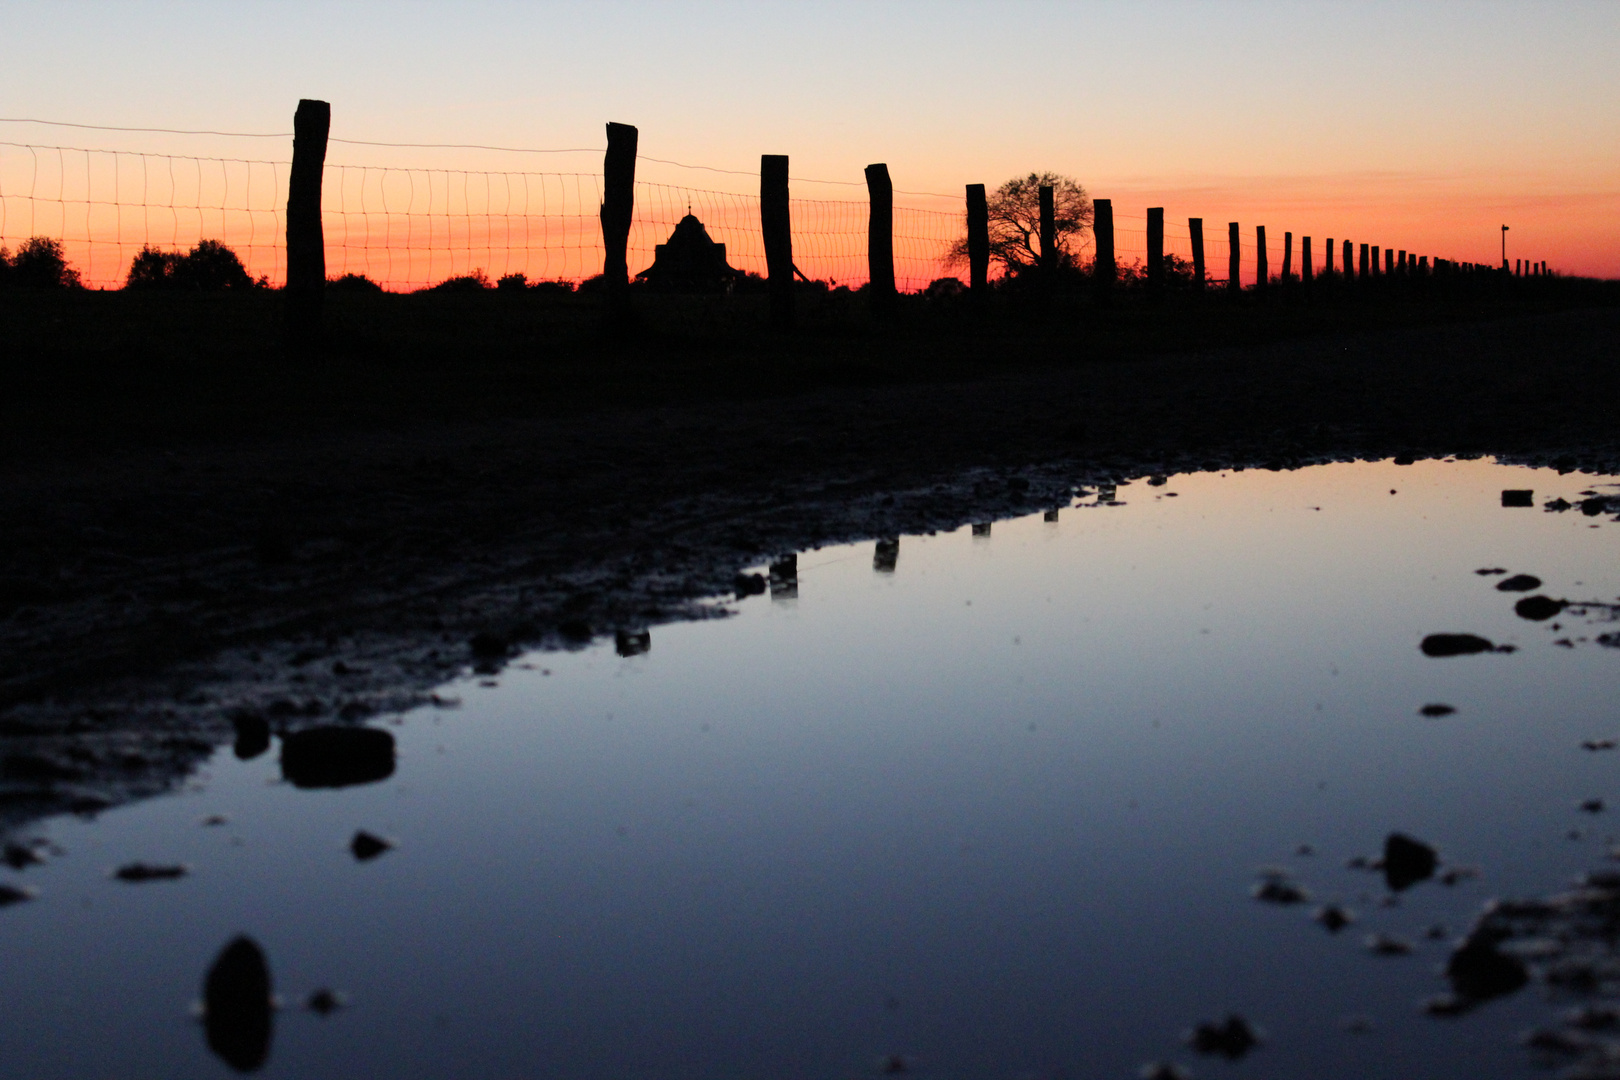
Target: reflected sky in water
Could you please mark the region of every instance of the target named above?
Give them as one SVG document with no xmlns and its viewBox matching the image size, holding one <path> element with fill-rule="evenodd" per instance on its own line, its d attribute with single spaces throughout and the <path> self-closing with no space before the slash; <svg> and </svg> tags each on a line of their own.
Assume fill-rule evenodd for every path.
<svg viewBox="0 0 1620 1080">
<path fill-rule="evenodd" d="M 1237 1011 L 1265 1031 L 1265 1043 L 1238 1067 L 1247 1077 L 1530 1074 L 1514 1034 L 1549 1014 L 1532 990 L 1447 1022 L 1420 1015 L 1449 946 L 1424 935 L 1439 923 L 1454 937 L 1490 895 L 1547 893 L 1606 857 L 1613 813 L 1581 813 L 1583 799 L 1620 800 L 1619 751 L 1583 751 L 1581 741 L 1620 736 L 1611 693 L 1620 652 L 1583 640 L 1616 627 L 1570 616 L 1527 622 L 1480 567 L 1535 574 L 1548 597 L 1613 601 L 1620 595 L 1619 529 L 1606 518 L 1542 511 L 1545 500 L 1597 489 L 1590 479 L 1478 462 L 1328 465 L 1292 473 L 1199 474 L 1119 487 L 1116 501 L 880 546 L 872 542 L 799 554 L 795 582 L 733 604 L 736 618 L 654 628 L 648 652 L 620 658 L 611 641 L 574 654 L 534 654 L 487 686 L 475 677 L 444 690 L 462 704 L 396 718 L 397 770 L 381 783 L 306 791 L 281 781 L 275 748 L 245 763 L 225 748 L 187 792 L 84 820 L 54 820 L 38 828 L 66 853 L 3 881 L 38 885 L 40 898 L 0 913 L 0 1060 L 13 1076 L 226 1075 L 187 1009 L 219 951 L 239 932 L 260 943 L 283 1002 L 264 1075 L 877 1076 L 890 1054 L 927 1077 L 1130 1076 L 1147 1060 L 1181 1060 L 1202 1076 L 1228 1070 L 1180 1043 L 1186 1028 Z M 1478 868 L 1478 878 L 1417 884 L 1388 907 L 1382 878 L 1344 865 L 1398 829 L 1436 846 L 1444 867 Z M 1431 660 L 1417 646 L 1427 633 L 1473 632 L 1519 651 Z M 1261 867 L 1283 867 L 1314 903 L 1282 908 L 1249 897 Z M 185 879 L 127 885 L 108 871 L 132 860 L 191 865 Z M 324 1018 L 294 1006 L 320 986 L 345 991 L 349 1006 Z M 1327 900 L 1352 908 L 1359 921 L 1334 936 L 1309 918 Z M 1362 944 L 1374 932 L 1410 939 L 1412 956 L 1375 957 Z M 363 863 L 348 848 L 359 828 L 398 844 Z M 1535 508 L 1503 508 L 1503 488 L 1535 488 Z M 1458 712 L 1430 719 L 1417 710 L 1437 701 Z"/>
</svg>

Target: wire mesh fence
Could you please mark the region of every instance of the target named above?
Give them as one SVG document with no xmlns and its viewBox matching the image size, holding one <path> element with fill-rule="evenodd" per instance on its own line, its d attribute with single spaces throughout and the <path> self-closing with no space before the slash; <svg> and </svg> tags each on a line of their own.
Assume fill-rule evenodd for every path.
<svg viewBox="0 0 1620 1080">
<path fill-rule="evenodd" d="M 0 140 L 0 245 L 14 247 L 34 236 L 55 238 L 87 287 L 116 288 L 124 283 L 132 260 L 145 246 L 181 252 L 206 239 L 221 241 L 237 253 L 251 276 L 279 286 L 287 277 L 284 238 L 290 157 L 198 155 Z M 601 271 L 604 251 L 599 215 L 604 183 L 600 173 L 438 168 L 328 161 L 323 175 L 322 210 L 328 276 L 358 274 L 396 292 L 417 289 L 458 277 L 524 275 L 527 280 L 579 282 Z M 683 216 L 694 215 L 737 271 L 764 275 L 766 270 L 758 193 L 638 180 L 629 243 L 630 273 L 646 270 Z M 807 277 L 856 288 L 867 280 L 868 203 L 864 197 L 792 199 L 794 265 Z M 944 195 L 895 200 L 893 237 L 897 288 L 917 292 L 939 277 L 967 273 L 950 255 L 965 229 L 963 204 Z M 1115 260 L 1126 273 L 1140 270 L 1149 258 L 1146 219 L 1116 215 Z M 1204 251 L 1207 281 L 1218 286 L 1227 280 L 1230 250 L 1226 225 L 1205 218 Z M 1164 253 L 1191 264 L 1194 250 L 1187 223 L 1165 221 Z M 1258 238 L 1253 226 L 1240 230 L 1241 284 L 1256 280 Z M 1273 276 L 1282 270 L 1281 236 L 1268 236 L 1267 262 Z M 860 189 L 859 183 L 809 181 L 804 188 Z M 386 145 L 334 139 L 360 148 Z M 1317 267 L 1322 265 L 1324 240 L 1317 240 Z M 1081 259 L 1089 258 L 1090 240 L 1083 237 Z"/>
</svg>

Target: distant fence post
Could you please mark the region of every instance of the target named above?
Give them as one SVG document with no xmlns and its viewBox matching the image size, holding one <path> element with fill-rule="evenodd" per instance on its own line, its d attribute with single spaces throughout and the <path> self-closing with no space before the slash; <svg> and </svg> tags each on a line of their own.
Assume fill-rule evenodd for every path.
<svg viewBox="0 0 1620 1080">
<path fill-rule="evenodd" d="M 1309 284 L 1313 279 L 1312 238 L 1304 235 L 1301 242 L 1301 277 L 1302 283 Z"/>
<path fill-rule="evenodd" d="M 1379 275 L 1381 266 L 1380 261 L 1380 249 L 1379 245 L 1372 245 L 1371 250 L 1370 274 L 1373 278 Z"/>
<path fill-rule="evenodd" d="M 1057 265 L 1054 188 L 1050 185 L 1040 185 L 1039 190 L 1039 215 L 1040 241 L 1039 264 L 1043 288 L 1050 292 L 1054 281 Z"/>
<path fill-rule="evenodd" d="M 1114 228 L 1111 199 L 1095 199 L 1093 203 L 1093 227 L 1096 251 L 1093 269 L 1094 284 L 1100 295 L 1106 295 L 1111 289 L 1117 275 Z"/>
<path fill-rule="evenodd" d="M 1358 278 L 1364 282 L 1368 280 L 1370 276 L 1369 263 L 1369 245 L 1363 242 L 1359 247 L 1359 265 Z"/>
<path fill-rule="evenodd" d="M 1334 242 L 1332 238 L 1327 238 L 1325 245 L 1323 274 L 1324 278 L 1331 279 L 1334 273 Z"/>
<path fill-rule="evenodd" d="M 790 329 L 794 322 L 794 289 L 789 198 L 789 158 L 785 155 L 762 155 L 760 199 L 763 237 L 766 254 L 772 325 L 780 329 Z"/>
<path fill-rule="evenodd" d="M 970 285 L 974 295 L 982 297 L 987 293 L 989 253 L 987 198 L 985 184 L 968 184 L 966 189 L 968 249 L 970 266 Z"/>
<path fill-rule="evenodd" d="M 604 196 L 599 212 L 605 248 L 603 273 L 610 315 L 620 315 L 626 310 L 628 302 L 628 238 L 633 214 L 635 169 L 639 129 L 630 125 L 609 122 L 606 126 L 608 144 L 604 161 Z"/>
<path fill-rule="evenodd" d="M 1162 292 L 1164 284 L 1164 209 L 1160 207 L 1147 209 L 1147 284 L 1150 294 L 1157 295 Z"/>
<path fill-rule="evenodd" d="M 294 121 L 294 139 L 286 217 L 287 279 L 283 301 L 289 329 L 294 336 L 307 339 L 319 335 L 323 316 L 325 276 L 324 238 L 321 214 L 322 181 L 330 124 L 330 105 L 323 101 L 302 99 L 297 106 Z"/>
<path fill-rule="evenodd" d="M 1343 266 L 1343 276 L 1348 281 L 1353 280 L 1354 275 L 1353 252 L 1353 246 L 1351 240 L 1344 240 L 1342 244 Z"/>
<path fill-rule="evenodd" d="M 1257 254 L 1256 289 L 1263 289 L 1269 284 L 1269 267 L 1268 254 L 1264 226 L 1257 226 Z"/>
<path fill-rule="evenodd" d="M 1205 258 L 1203 230 L 1203 218 L 1189 218 L 1189 231 L 1194 263 L 1194 287 L 1202 293 L 1207 280 Z"/>
<path fill-rule="evenodd" d="M 865 172 L 870 204 L 868 251 L 869 286 L 873 310 L 879 313 L 892 312 L 896 292 L 893 251 L 893 193 L 892 184 L 886 164 L 867 165 Z"/>
<path fill-rule="evenodd" d="M 1241 275 L 1239 223 L 1232 221 L 1229 225 L 1229 261 L 1228 282 L 1227 286 L 1229 293 L 1236 293 L 1241 291 Z"/>
<path fill-rule="evenodd" d="M 1281 275 L 1282 281 L 1285 286 L 1291 284 L 1293 280 L 1292 264 L 1293 260 L 1293 235 L 1291 231 L 1285 231 L 1284 251 Z"/>
</svg>

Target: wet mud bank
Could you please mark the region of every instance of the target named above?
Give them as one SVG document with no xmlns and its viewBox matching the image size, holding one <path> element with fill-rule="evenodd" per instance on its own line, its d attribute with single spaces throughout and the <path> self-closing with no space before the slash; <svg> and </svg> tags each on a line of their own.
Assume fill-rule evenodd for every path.
<svg viewBox="0 0 1620 1080">
<path fill-rule="evenodd" d="M 0 476 L 0 828 L 63 809 L 88 812 L 172 786 L 223 741 L 260 753 L 268 732 L 350 723 L 432 701 L 432 687 L 469 669 L 495 673 L 524 647 L 572 648 L 609 635 L 625 650 L 645 647 L 644 630 L 668 620 L 724 616 L 726 598 L 765 583 L 739 574 L 791 552 L 829 543 L 913 534 L 1065 505 L 1077 490 L 1162 474 L 1238 467 L 1289 469 L 1333 459 L 1481 455 L 1590 473 L 1619 473 L 1620 310 L 1597 309 L 1500 321 L 1292 341 L 1256 348 L 1033 367 L 954 381 L 808 388 L 775 396 L 729 396 L 503 417 L 141 445 L 104 452 L 13 454 Z"/>
</svg>

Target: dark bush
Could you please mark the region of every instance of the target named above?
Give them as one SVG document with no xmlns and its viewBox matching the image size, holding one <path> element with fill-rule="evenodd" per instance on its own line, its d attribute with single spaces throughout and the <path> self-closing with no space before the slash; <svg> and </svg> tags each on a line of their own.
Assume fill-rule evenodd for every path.
<svg viewBox="0 0 1620 1080">
<path fill-rule="evenodd" d="M 327 290 L 339 293 L 362 294 L 379 294 L 384 291 L 381 285 L 363 274 L 347 273 L 339 277 L 327 280 Z"/>
<path fill-rule="evenodd" d="M 424 292 L 476 292 L 491 289 L 494 285 L 482 269 L 475 269 L 471 274 L 454 276 L 427 288 L 417 291 Z"/>
<path fill-rule="evenodd" d="M 21 244 L 14 255 L 0 247 L 0 284 L 31 288 L 77 288 L 81 285 L 79 272 L 67 265 L 60 241 L 45 237 L 33 237 Z"/>
<path fill-rule="evenodd" d="M 134 259 L 125 283 L 125 288 L 207 291 L 264 287 L 265 278 L 256 282 L 249 275 L 235 252 L 223 243 L 215 240 L 202 240 L 187 253 L 167 252 L 145 245 Z"/>
<path fill-rule="evenodd" d="M 504 275 L 496 281 L 496 289 L 503 291 L 525 291 L 529 286 L 525 273 L 517 272 Z"/>
</svg>

